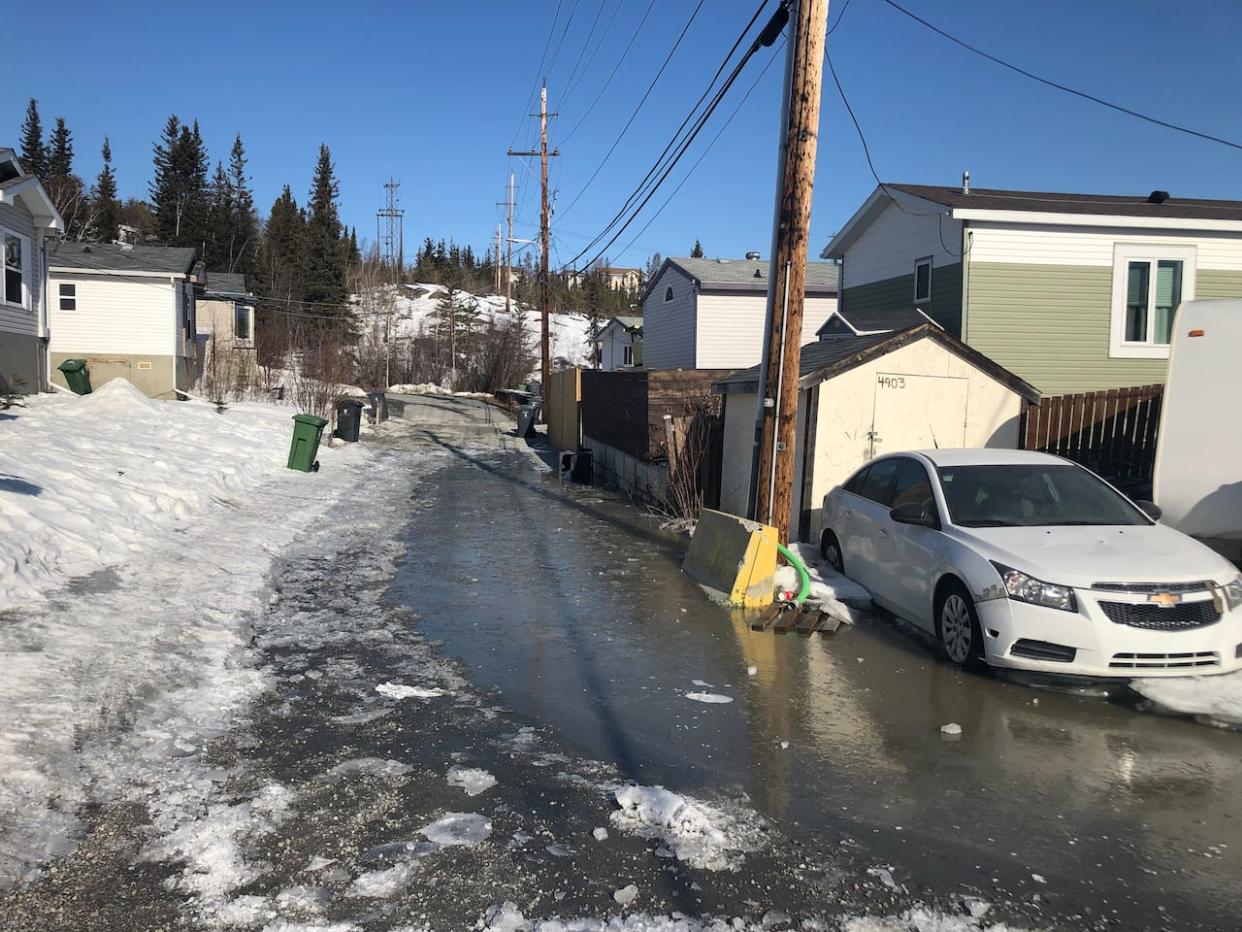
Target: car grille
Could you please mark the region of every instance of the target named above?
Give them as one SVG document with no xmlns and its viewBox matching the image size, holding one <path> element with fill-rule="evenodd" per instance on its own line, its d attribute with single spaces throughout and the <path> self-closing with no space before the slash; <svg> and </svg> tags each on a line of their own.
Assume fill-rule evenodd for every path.
<svg viewBox="0 0 1242 932">
<path fill-rule="evenodd" d="M 1112 656 L 1109 668 L 1132 669 L 1175 669 L 1215 667 L 1220 665 L 1219 655 L 1215 652 L 1186 652 L 1182 653 L 1119 653 Z"/>
<path fill-rule="evenodd" d="M 1162 592 L 1182 594 L 1210 591 L 1210 584 L 1198 580 L 1197 582 L 1163 583 L 1118 583 L 1102 582 L 1094 583 L 1092 589 L 1140 594 Z"/>
<path fill-rule="evenodd" d="M 1208 600 L 1180 603 L 1167 608 L 1154 604 L 1101 601 L 1098 604 L 1107 617 L 1114 623 L 1150 630 L 1179 631 L 1204 627 L 1219 621 L 1220 615 L 1214 601 Z"/>
</svg>

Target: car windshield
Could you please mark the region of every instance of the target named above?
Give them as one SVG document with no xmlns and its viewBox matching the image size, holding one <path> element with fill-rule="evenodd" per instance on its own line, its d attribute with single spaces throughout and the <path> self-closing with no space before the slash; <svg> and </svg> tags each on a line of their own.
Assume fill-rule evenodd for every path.
<svg viewBox="0 0 1242 932">
<path fill-rule="evenodd" d="M 940 467 L 938 471 L 952 523 L 964 527 L 1060 526 L 1075 525 L 1144 525 L 1150 523 L 1144 514 L 1089 471 L 1074 465 L 1031 463 Z"/>
</svg>

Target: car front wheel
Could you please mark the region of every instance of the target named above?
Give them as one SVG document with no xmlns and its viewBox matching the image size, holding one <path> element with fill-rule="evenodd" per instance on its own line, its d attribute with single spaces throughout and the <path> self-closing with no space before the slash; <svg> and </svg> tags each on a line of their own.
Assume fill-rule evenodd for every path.
<svg viewBox="0 0 1242 932">
<path fill-rule="evenodd" d="M 820 549 L 822 557 L 837 573 L 844 573 L 843 558 L 839 542 L 836 536 L 831 530 L 825 529 L 821 535 Z"/>
<path fill-rule="evenodd" d="M 941 647 L 946 657 L 957 666 L 965 668 L 976 665 L 983 655 L 982 635 L 973 600 L 961 584 L 952 584 L 946 588 L 939 601 L 936 616 L 936 628 Z"/>
</svg>

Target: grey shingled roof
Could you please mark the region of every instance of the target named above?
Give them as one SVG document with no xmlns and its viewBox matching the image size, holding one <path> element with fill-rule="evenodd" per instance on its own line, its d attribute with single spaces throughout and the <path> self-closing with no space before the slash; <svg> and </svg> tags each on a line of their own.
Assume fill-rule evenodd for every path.
<svg viewBox="0 0 1242 932">
<path fill-rule="evenodd" d="M 800 379 L 850 357 L 865 348 L 881 342 L 888 338 L 888 333 L 868 336 L 860 337 L 853 336 L 837 340 L 817 342 L 804 345 L 801 350 L 799 370 Z M 719 385 L 743 385 L 752 384 L 757 386 L 760 366 L 756 366 L 735 372 L 715 384 Z"/>
<path fill-rule="evenodd" d="M 643 323 L 643 318 L 640 316 L 615 316 L 613 319 L 617 321 L 628 329 L 642 328 Z"/>
<path fill-rule="evenodd" d="M 960 187 L 905 184 L 894 183 L 885 186 L 950 208 L 1080 214 L 1110 214 L 1158 219 L 1163 218 L 1242 220 L 1242 201 L 1170 197 L 1162 203 L 1150 203 L 1147 195 L 1107 195 L 1041 192 L 972 188 L 970 194 L 963 194 Z"/>
<path fill-rule="evenodd" d="M 123 272 L 163 272 L 182 275 L 189 274 L 195 262 L 195 250 L 191 248 L 145 246 L 124 246 L 113 244 L 93 244 L 63 241 L 52 244 L 49 250 L 48 264 L 52 269 L 63 268 L 87 271 L 96 270 Z"/>
<path fill-rule="evenodd" d="M 886 332 L 906 329 L 927 322 L 928 318 L 912 307 L 896 307 L 884 309 L 872 309 L 843 311 L 839 308 L 820 328 L 816 333 L 823 333 L 838 316 L 859 332 L 881 331 Z"/>
<path fill-rule="evenodd" d="M 214 272 L 206 272 L 206 294 L 234 296 L 249 296 L 246 288 L 244 275 L 240 273 Z"/>
<path fill-rule="evenodd" d="M 769 266 L 767 260 L 689 258 L 685 257 L 669 257 L 664 263 L 677 267 L 697 282 L 701 291 L 767 291 Z M 836 294 L 838 289 L 838 268 L 834 262 L 808 262 L 805 293 L 815 295 Z"/>
</svg>

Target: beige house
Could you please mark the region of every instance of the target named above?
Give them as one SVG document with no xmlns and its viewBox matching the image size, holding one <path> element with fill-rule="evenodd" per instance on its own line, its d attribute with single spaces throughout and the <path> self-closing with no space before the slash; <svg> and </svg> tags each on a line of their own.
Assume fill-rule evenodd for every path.
<svg viewBox="0 0 1242 932">
<path fill-rule="evenodd" d="M 197 338 L 195 320 L 196 261 L 194 249 L 62 242 L 49 249 L 50 351 L 53 381 L 66 384 L 56 367 L 67 358 L 85 358 L 95 388 L 114 378 L 124 378 L 152 398 L 175 399 L 177 390 L 188 391 L 197 379 Z"/>
<path fill-rule="evenodd" d="M 204 288 L 196 303 L 197 351 L 200 390 L 212 395 L 222 394 L 234 388 L 249 386 L 254 383 L 257 372 L 254 296 L 247 291 L 244 277 L 241 273 L 206 272 Z"/>
<path fill-rule="evenodd" d="M 682 369 L 741 368 L 757 364 L 762 356 L 769 269 L 768 261 L 756 258 L 736 259 L 667 258 L 642 294 L 644 363 L 648 369 Z M 816 332 L 837 308 L 837 268 L 834 263 L 808 262 L 802 330 L 798 338 L 804 344 L 815 339 Z"/>
<path fill-rule="evenodd" d="M 0 346 L 0 392 L 35 393 L 47 387 L 47 328 L 46 248 L 48 239 L 63 230 L 63 220 L 36 177 L 26 172 L 11 148 L 0 148 Z"/>
<path fill-rule="evenodd" d="M 1031 385 L 958 340 L 934 322 L 925 321 L 893 329 L 834 336 L 802 347 L 795 447 L 795 469 L 790 526 L 793 539 L 819 541 L 823 496 L 874 455 L 903 450 L 976 447 L 1018 448 L 1023 407 L 1041 396 Z M 716 384 L 715 390 L 724 395 L 724 446 L 722 459 L 720 509 L 729 513 L 747 515 L 757 404 L 758 366 L 733 374 Z"/>
</svg>

